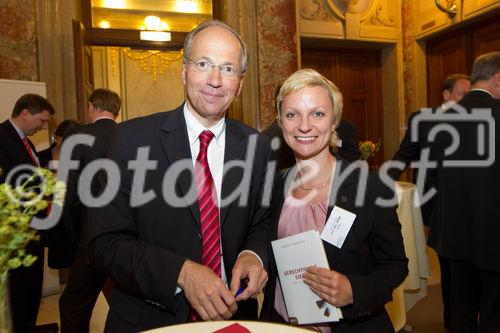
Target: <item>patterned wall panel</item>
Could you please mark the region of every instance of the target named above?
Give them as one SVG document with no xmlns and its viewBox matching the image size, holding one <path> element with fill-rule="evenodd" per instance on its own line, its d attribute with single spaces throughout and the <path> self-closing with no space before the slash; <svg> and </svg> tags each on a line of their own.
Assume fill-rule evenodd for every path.
<svg viewBox="0 0 500 333">
<path fill-rule="evenodd" d="M 0 2 L 0 44 L 0 78 L 20 80 L 38 80 L 37 52 L 35 0 L 4 0 Z"/>
<path fill-rule="evenodd" d="M 413 55 L 414 53 L 415 41 L 413 35 L 413 25 L 411 9 L 411 0 L 402 0 L 402 22 L 403 44 L 403 72 L 404 106 L 405 110 L 404 115 L 407 116 L 413 112 L 415 108 L 414 93 L 415 95 L 415 64 Z"/>
<path fill-rule="evenodd" d="M 273 121 L 276 115 L 276 111 L 274 105 L 274 94 L 276 86 L 282 82 L 291 74 L 298 69 L 297 32 L 296 25 L 295 0 L 259 0 L 257 8 L 258 16 L 258 35 L 259 77 L 261 112 L 260 124 L 262 129 Z"/>
</svg>

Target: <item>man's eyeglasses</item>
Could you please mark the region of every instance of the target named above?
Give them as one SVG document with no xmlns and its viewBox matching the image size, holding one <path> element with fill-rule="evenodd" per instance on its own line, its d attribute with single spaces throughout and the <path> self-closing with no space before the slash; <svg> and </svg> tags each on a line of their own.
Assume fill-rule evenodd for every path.
<svg viewBox="0 0 500 333">
<path fill-rule="evenodd" d="M 202 73 L 208 73 L 215 69 L 215 68 L 219 68 L 219 70 L 222 76 L 230 78 L 233 78 L 239 75 L 240 71 L 232 65 L 216 65 L 206 60 L 202 59 L 194 61 L 185 57 L 185 61 L 192 65 L 192 68 L 196 71 Z"/>
</svg>

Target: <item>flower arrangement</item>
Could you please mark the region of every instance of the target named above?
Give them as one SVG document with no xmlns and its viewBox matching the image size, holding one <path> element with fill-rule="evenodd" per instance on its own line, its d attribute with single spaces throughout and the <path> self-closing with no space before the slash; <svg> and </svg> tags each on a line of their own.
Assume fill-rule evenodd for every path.
<svg viewBox="0 0 500 333">
<path fill-rule="evenodd" d="M 381 145 L 380 141 L 377 143 L 372 142 L 374 141 L 368 140 L 364 140 L 366 141 L 359 142 L 359 150 L 361 154 L 361 159 L 366 160 L 374 155 L 379 149 Z"/>
<path fill-rule="evenodd" d="M 29 267 L 37 260 L 37 257 L 25 252 L 26 245 L 31 241 L 40 239 L 36 230 L 30 227 L 31 219 L 38 213 L 48 208 L 50 203 L 62 205 L 64 198 L 66 187 L 65 183 L 57 180 L 54 174 L 49 170 L 41 168 L 36 168 L 32 174 L 24 178 L 21 185 L 14 187 L 6 183 L 0 184 L 0 327 L 2 326 L 4 311 L 3 306 L 6 287 L 6 280 L 8 271 L 22 266 Z"/>
</svg>

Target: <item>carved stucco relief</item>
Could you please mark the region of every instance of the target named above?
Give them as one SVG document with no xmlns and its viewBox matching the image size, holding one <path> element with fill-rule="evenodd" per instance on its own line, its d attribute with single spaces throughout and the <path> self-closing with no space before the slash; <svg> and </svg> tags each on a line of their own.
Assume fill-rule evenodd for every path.
<svg viewBox="0 0 500 333">
<path fill-rule="evenodd" d="M 374 13 L 370 16 L 370 20 L 368 22 L 372 25 L 377 25 L 389 27 L 395 27 L 396 25 L 396 20 L 394 16 L 390 13 L 389 13 L 385 10 L 383 5 L 379 4 L 380 5 L 377 5 Z"/>
<path fill-rule="evenodd" d="M 299 10 L 300 19 L 304 20 L 319 21 L 331 21 L 340 22 L 343 18 L 341 14 L 333 10 L 328 5 L 325 0 L 301 0 Z"/>
</svg>

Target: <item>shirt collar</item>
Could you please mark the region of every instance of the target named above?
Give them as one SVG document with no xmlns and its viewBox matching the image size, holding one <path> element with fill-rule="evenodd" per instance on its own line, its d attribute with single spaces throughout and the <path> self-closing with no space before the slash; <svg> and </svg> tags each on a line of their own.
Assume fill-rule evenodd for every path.
<svg viewBox="0 0 500 333">
<path fill-rule="evenodd" d="M 225 117 L 221 119 L 218 123 L 210 128 L 207 128 L 200 123 L 192 114 L 188 109 L 187 103 L 185 103 L 183 108 L 183 112 L 186 123 L 188 133 L 189 143 L 192 147 L 198 140 L 199 135 L 205 130 L 210 130 L 214 135 L 215 144 L 219 145 L 221 138 L 225 132 L 226 123 L 225 122 Z"/>
<path fill-rule="evenodd" d="M 9 120 L 11 124 L 14 128 L 19 136 L 22 140 L 26 137 L 25 133 L 11 120 L 13 119 L 9 119 Z"/>
<path fill-rule="evenodd" d="M 457 102 L 453 101 L 449 100 L 451 101 L 445 101 L 441 104 L 441 108 L 442 110 L 446 110 L 451 106 Z"/>
<path fill-rule="evenodd" d="M 493 98 L 494 98 L 493 94 L 489 91 L 484 89 L 478 88 L 473 88 L 469 91 L 480 91 L 484 92 L 488 94 Z"/>
<path fill-rule="evenodd" d="M 98 117 L 92 122 L 95 123 L 100 120 L 103 119 L 107 119 L 115 121 L 116 120 L 112 117 L 110 116 L 102 116 Z"/>
</svg>

